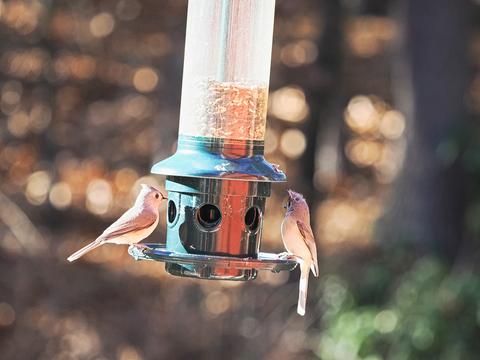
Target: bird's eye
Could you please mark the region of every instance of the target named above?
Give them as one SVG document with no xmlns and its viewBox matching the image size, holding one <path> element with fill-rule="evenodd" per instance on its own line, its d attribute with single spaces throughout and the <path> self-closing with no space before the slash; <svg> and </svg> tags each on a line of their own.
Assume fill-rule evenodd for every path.
<svg viewBox="0 0 480 360">
<path fill-rule="evenodd" d="M 159 194 L 157 192 L 155 195 L 156 200 L 157 199 L 159 198 Z"/>
</svg>

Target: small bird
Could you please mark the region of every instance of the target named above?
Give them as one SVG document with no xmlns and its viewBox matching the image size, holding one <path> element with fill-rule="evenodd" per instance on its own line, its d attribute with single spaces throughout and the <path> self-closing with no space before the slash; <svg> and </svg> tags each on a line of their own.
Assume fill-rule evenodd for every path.
<svg viewBox="0 0 480 360">
<path fill-rule="evenodd" d="M 310 270 L 313 272 L 314 276 L 318 277 L 318 266 L 316 245 L 310 223 L 310 215 L 309 208 L 302 194 L 288 190 L 289 200 L 285 206 L 286 210 L 286 214 L 281 226 L 282 239 L 285 247 L 289 255 L 296 259 L 300 266 L 299 299 L 298 297 L 297 313 L 303 317 L 305 314 L 306 302 L 308 286 L 308 281 Z"/>
<path fill-rule="evenodd" d="M 153 187 L 145 184 L 141 184 L 141 190 L 137 197 L 134 205 L 128 210 L 116 221 L 105 230 L 98 238 L 88 245 L 79 250 L 66 259 L 71 262 L 81 257 L 87 253 L 100 246 L 107 243 L 122 244 L 130 245 L 138 243 L 147 237 L 153 232 L 157 225 L 159 220 L 159 206 L 162 200 L 167 199 L 162 193 Z"/>
</svg>

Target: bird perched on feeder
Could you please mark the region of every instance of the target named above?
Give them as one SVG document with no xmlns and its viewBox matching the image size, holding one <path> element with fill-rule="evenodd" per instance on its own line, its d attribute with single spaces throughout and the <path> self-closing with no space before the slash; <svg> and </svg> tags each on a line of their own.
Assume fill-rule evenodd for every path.
<svg viewBox="0 0 480 360">
<path fill-rule="evenodd" d="M 286 214 L 281 226 L 282 239 L 287 252 L 287 256 L 291 256 L 296 259 L 300 266 L 300 272 L 299 295 L 297 309 L 298 314 L 303 316 L 305 313 L 307 292 L 308 288 L 308 281 L 310 270 L 313 272 L 314 276 L 318 276 L 318 266 L 316 245 L 310 223 L 310 215 L 309 208 L 302 194 L 288 190 L 289 200 L 285 206 L 286 210 Z"/>
<path fill-rule="evenodd" d="M 108 243 L 130 245 L 138 243 L 147 237 L 153 232 L 157 225 L 159 220 L 159 206 L 162 200 L 166 199 L 162 193 L 153 187 L 142 183 L 140 192 L 137 197 L 134 205 L 128 210 L 116 221 L 105 230 L 98 238 L 88 245 L 79 250 L 66 259 L 71 262 L 76 260 L 85 254 L 102 245 Z"/>
</svg>

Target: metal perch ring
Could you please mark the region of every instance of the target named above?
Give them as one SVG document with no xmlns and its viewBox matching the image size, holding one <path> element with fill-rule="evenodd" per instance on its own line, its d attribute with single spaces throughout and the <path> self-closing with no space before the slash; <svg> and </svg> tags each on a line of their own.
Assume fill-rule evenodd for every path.
<svg viewBox="0 0 480 360">
<path fill-rule="evenodd" d="M 212 266 L 235 269 L 244 269 L 267 270 L 277 273 L 281 271 L 290 271 L 294 269 L 297 264 L 295 260 L 291 259 L 282 259 L 277 254 L 271 253 L 259 252 L 257 258 L 210 255 L 192 254 L 175 252 L 166 250 L 165 245 L 161 244 L 151 244 L 144 244 L 148 248 L 140 249 L 134 245 L 130 246 L 128 250 L 129 254 L 136 260 L 148 260 L 159 261 L 167 263 L 175 263 L 180 265 L 201 266 Z"/>
</svg>

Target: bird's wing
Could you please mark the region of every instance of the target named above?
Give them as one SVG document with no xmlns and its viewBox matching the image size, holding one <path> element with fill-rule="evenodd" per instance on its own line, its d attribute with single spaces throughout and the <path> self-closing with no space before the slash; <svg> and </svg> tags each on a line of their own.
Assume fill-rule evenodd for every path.
<svg viewBox="0 0 480 360">
<path fill-rule="evenodd" d="M 314 271 L 314 275 L 318 277 L 318 265 L 316 245 L 313 233 L 312 232 L 311 227 L 300 220 L 297 220 L 297 226 L 301 235 L 303 238 L 310 252 L 313 261 Z"/>
<path fill-rule="evenodd" d="M 145 209 L 131 208 L 124 213 L 120 218 L 111 225 L 103 232 L 101 236 L 102 240 L 107 241 L 113 238 L 115 238 L 130 232 L 145 229 L 153 225 L 157 220 L 157 215 L 153 210 Z"/>
</svg>

